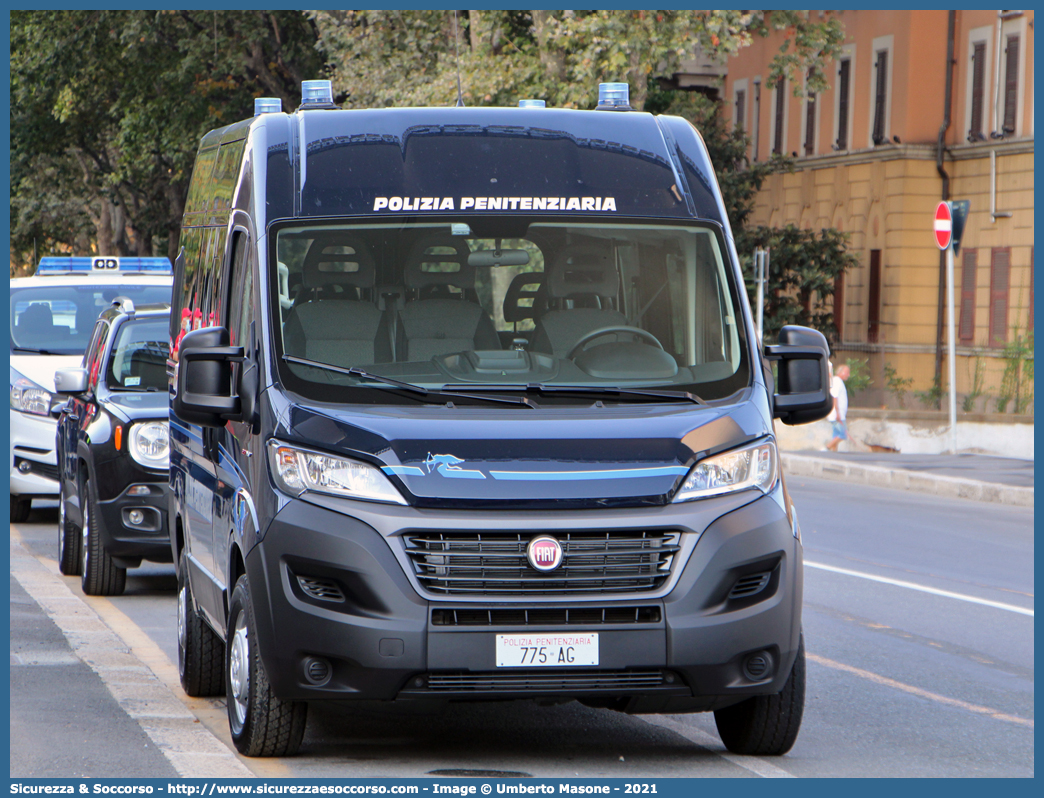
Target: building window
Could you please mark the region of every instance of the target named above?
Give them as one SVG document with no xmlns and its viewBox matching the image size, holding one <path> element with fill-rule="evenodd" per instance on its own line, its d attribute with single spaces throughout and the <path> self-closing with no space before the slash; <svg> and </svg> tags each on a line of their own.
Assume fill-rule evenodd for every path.
<svg viewBox="0 0 1044 798">
<path fill-rule="evenodd" d="M 991 255 L 989 334 L 989 345 L 995 347 L 1002 347 L 1007 341 L 1010 276 L 1010 247 L 992 248 Z"/>
<path fill-rule="evenodd" d="M 879 339 L 882 279 L 881 250 L 870 250 L 870 267 L 869 282 L 867 342 L 872 343 L 877 343 Z"/>
<path fill-rule="evenodd" d="M 838 134 L 835 144 L 836 150 L 843 151 L 848 149 L 848 140 L 851 67 L 851 58 L 846 58 L 841 60 L 838 73 L 838 95 L 837 128 Z"/>
<path fill-rule="evenodd" d="M 875 87 L 872 141 L 875 146 L 882 144 L 886 139 L 886 124 L 888 76 L 888 50 L 878 50 L 876 54 L 875 71 Z"/>
<path fill-rule="evenodd" d="M 784 93 L 785 85 L 785 78 L 780 77 L 775 86 L 775 110 L 773 148 L 773 153 L 782 154 L 784 150 L 784 119 L 786 102 Z"/>
<path fill-rule="evenodd" d="M 757 162 L 759 158 L 760 116 L 761 84 L 760 79 L 754 79 L 754 99 L 752 134 L 752 160 Z"/>
<path fill-rule="evenodd" d="M 1028 332 L 1032 332 L 1034 327 L 1034 272 L 1033 268 L 1034 256 L 1034 247 L 1031 246 L 1030 255 L 1030 276 L 1029 299 L 1029 303 L 1027 327 Z"/>
<path fill-rule="evenodd" d="M 833 304 L 833 321 L 838 341 L 844 340 L 844 304 L 845 300 L 844 291 L 844 272 L 836 277 L 834 281 Z"/>
<path fill-rule="evenodd" d="M 809 91 L 807 94 L 806 104 L 804 154 L 809 157 L 815 153 L 816 99 L 816 93 Z M 811 79 L 812 71 L 810 68 L 806 80 Z"/>
<path fill-rule="evenodd" d="M 745 110 L 746 90 L 737 90 L 735 93 L 735 109 L 734 128 L 741 131 L 745 126 Z"/>
<path fill-rule="evenodd" d="M 986 52 L 986 41 L 980 41 L 973 44 L 972 63 L 971 98 L 970 127 L 968 133 L 968 140 L 972 142 L 984 140 L 985 136 L 983 132 L 983 112 L 985 100 Z"/>
<path fill-rule="evenodd" d="M 1015 135 L 1016 129 L 1018 98 L 1019 48 L 1020 37 L 1016 35 L 1009 35 L 1006 40 L 1005 57 L 1005 77 L 1003 131 L 1003 135 Z"/>
<path fill-rule="evenodd" d="M 961 284 L 958 339 L 960 343 L 970 345 L 974 343 L 976 287 L 977 249 L 966 249 L 963 253 Z"/>
</svg>

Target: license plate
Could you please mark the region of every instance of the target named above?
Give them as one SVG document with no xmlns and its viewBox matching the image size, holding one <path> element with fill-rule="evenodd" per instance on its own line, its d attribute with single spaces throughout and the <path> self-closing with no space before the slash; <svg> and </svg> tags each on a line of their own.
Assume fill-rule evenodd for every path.
<svg viewBox="0 0 1044 798">
<path fill-rule="evenodd" d="M 599 665 L 598 633 L 589 633 L 585 634 L 496 634 L 496 667 L 552 667 L 595 666 Z"/>
</svg>

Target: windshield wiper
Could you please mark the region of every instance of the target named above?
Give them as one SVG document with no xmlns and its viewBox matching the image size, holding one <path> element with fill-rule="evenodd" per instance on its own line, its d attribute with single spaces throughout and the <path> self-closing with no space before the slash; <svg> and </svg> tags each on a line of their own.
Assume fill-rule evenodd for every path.
<svg viewBox="0 0 1044 798">
<path fill-rule="evenodd" d="M 60 353 L 53 351 L 39 348 L 16 346 L 12 346 L 12 351 L 19 352 L 25 352 L 48 355 L 56 355 Z"/>
<path fill-rule="evenodd" d="M 597 395 L 610 394 L 622 396 L 638 396 L 675 401 L 686 401 L 707 407 L 707 402 L 700 397 L 688 391 L 657 390 L 611 386 L 594 386 L 552 385 L 541 383 L 515 384 L 493 384 L 456 384 L 444 386 L 448 388 L 466 387 L 474 390 L 517 391 L 525 393 L 566 393 L 586 395 Z"/>
<path fill-rule="evenodd" d="M 452 396 L 458 398 L 466 398 L 495 403 L 517 404 L 532 407 L 537 406 L 532 401 L 525 397 L 513 398 L 497 397 L 453 391 L 433 391 L 411 383 L 400 381 L 369 372 L 355 367 L 345 368 L 284 354 L 283 359 L 288 362 L 300 364 L 385 384 L 424 398 Z"/>
</svg>

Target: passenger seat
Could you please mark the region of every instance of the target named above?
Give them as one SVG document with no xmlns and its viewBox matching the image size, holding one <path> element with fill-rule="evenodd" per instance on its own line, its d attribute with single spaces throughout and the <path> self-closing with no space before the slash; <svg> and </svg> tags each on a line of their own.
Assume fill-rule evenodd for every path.
<svg viewBox="0 0 1044 798">
<path fill-rule="evenodd" d="M 531 349 L 564 358 L 585 335 L 597 329 L 615 326 L 629 326 L 626 318 L 615 306 L 619 292 L 619 278 L 610 249 L 585 245 L 575 245 L 566 248 L 555 258 L 552 268 L 546 277 L 548 304 L 552 308 L 537 320 Z M 576 307 L 580 303 L 591 303 L 598 307 Z"/>
<path fill-rule="evenodd" d="M 404 280 L 409 297 L 400 313 L 398 356 L 400 360 L 421 361 L 462 351 L 502 349 L 494 324 L 488 314 L 475 300 L 475 267 L 468 265 L 469 248 L 464 240 L 441 236 L 429 236 L 420 240 L 412 247 L 405 267 Z M 459 294 L 449 293 L 450 286 L 459 289 Z"/>
<path fill-rule="evenodd" d="M 391 343 L 382 325 L 382 314 L 371 297 L 376 275 L 374 262 L 366 244 L 349 234 L 317 238 L 309 248 L 303 264 L 301 293 L 304 297 L 289 311 L 283 330 L 284 349 L 286 354 L 343 367 L 392 361 Z M 342 287 L 345 298 L 328 299 L 336 286 Z"/>
</svg>

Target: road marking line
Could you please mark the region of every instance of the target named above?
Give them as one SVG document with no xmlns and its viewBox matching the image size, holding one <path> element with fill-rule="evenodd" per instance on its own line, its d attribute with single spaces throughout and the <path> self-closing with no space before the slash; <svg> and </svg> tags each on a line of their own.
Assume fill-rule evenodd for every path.
<svg viewBox="0 0 1044 798">
<path fill-rule="evenodd" d="M 807 659 L 823 666 L 855 675 L 881 685 L 891 687 L 923 698 L 978 714 L 986 715 L 995 719 L 1034 729 L 1034 721 L 998 711 L 994 709 L 943 696 L 878 674 L 813 654 L 807 654 Z"/>
<path fill-rule="evenodd" d="M 964 601 L 1033 617 L 1034 610 L 1013 605 L 979 598 L 974 596 L 937 589 L 914 583 L 836 567 L 820 563 L 812 562 L 805 560 L 804 565 L 808 567 L 860 578 L 940 596 Z"/>
<path fill-rule="evenodd" d="M 723 745 L 719 739 L 699 728 L 682 723 L 674 718 L 662 715 L 637 716 L 649 724 L 658 726 L 674 732 L 723 759 L 763 778 L 796 778 L 793 774 L 760 757 L 739 755 L 720 750 Z"/>
<path fill-rule="evenodd" d="M 97 674 L 123 711 L 134 719 L 181 776 L 187 778 L 216 777 L 220 778 L 253 777 L 253 773 L 217 738 L 199 725 L 197 719 L 165 684 L 143 664 L 130 645 L 87 603 L 78 599 L 59 575 L 55 562 L 31 554 L 23 544 L 19 530 L 11 525 L 11 574 L 62 632 L 74 654 Z M 132 697 L 126 687 L 126 676 L 136 665 L 141 669 L 140 674 L 151 683 L 148 697 Z M 108 600 L 99 599 L 93 602 L 97 606 Z"/>
</svg>

